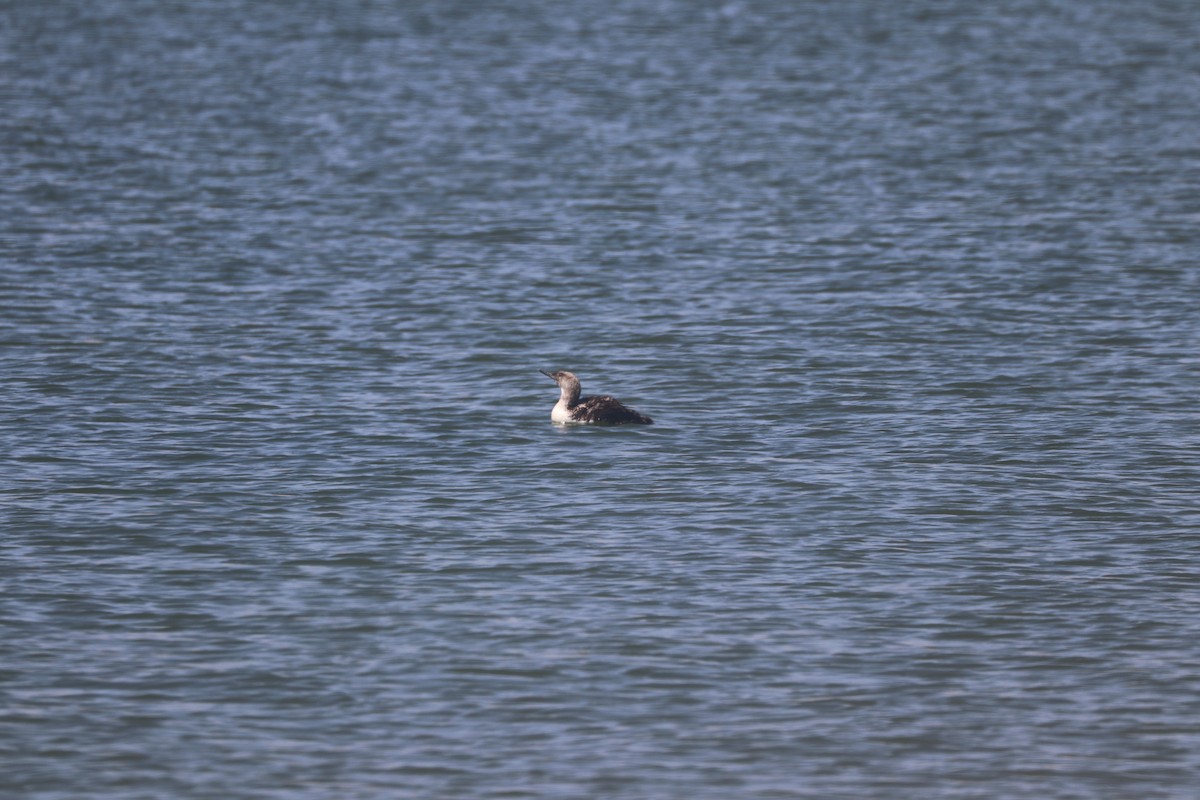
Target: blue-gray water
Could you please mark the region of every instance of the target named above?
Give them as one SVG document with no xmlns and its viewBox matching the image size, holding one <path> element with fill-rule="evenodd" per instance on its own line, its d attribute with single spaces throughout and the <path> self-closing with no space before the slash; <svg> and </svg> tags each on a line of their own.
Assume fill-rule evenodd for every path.
<svg viewBox="0 0 1200 800">
<path fill-rule="evenodd" d="M 1195 2 L 587 2 L 14 1 L 0 13 L 0 796 L 21 798 L 1188 798 L 1200 783 L 1200 9 Z M 563 368 L 657 419 L 652 428 L 561 428 L 548 422 L 557 389 L 537 370 Z"/>
</svg>

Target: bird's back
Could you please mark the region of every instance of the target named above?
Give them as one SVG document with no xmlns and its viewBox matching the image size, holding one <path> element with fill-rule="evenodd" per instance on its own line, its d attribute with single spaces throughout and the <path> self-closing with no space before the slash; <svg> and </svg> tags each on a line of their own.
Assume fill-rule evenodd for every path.
<svg viewBox="0 0 1200 800">
<path fill-rule="evenodd" d="M 572 420 L 577 422 L 609 424 L 653 424 L 653 420 L 649 417 L 632 410 L 611 396 L 603 395 L 583 398 L 571 409 Z"/>
</svg>

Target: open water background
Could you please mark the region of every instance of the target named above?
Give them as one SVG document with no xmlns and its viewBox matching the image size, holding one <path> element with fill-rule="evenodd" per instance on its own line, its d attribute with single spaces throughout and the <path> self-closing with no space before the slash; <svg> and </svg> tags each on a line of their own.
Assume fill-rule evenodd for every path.
<svg viewBox="0 0 1200 800">
<path fill-rule="evenodd" d="M 320 2 L 12 1 L 0 6 L 0 788 L 3 798 L 1196 798 L 1200 767 L 1200 5 L 1188 0 L 999 2 Z M 565 368 L 657 419 L 651 428 L 554 428 L 548 418 L 557 391 L 537 369 Z"/>
</svg>

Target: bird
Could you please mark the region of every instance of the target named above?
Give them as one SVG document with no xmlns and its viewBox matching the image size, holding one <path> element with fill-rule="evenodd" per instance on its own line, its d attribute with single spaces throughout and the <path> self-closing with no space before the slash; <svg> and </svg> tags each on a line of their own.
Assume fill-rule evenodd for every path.
<svg viewBox="0 0 1200 800">
<path fill-rule="evenodd" d="M 538 370 L 554 380 L 560 389 L 560 398 L 551 413 L 551 422 L 563 424 L 654 424 L 652 419 L 627 407 L 612 396 L 604 395 L 581 398 L 581 384 L 576 375 L 568 371 L 550 371 Z"/>
</svg>

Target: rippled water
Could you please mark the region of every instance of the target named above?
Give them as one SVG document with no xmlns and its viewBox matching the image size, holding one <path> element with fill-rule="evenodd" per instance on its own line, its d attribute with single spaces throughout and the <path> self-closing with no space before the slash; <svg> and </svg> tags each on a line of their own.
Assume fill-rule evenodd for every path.
<svg viewBox="0 0 1200 800">
<path fill-rule="evenodd" d="M 1200 376 L 1200 6 L 1187 2 L 840 3 L 399 3 L 17 2 L 0 11 L 0 513 L 0 783 L 5 797 L 1192 798 L 1200 781 L 1200 432 L 1196 401 Z M 562 367 L 656 419 L 654 427 L 566 429 L 548 422 L 557 389 L 537 370 Z"/>
</svg>

